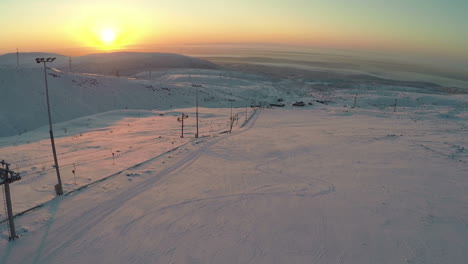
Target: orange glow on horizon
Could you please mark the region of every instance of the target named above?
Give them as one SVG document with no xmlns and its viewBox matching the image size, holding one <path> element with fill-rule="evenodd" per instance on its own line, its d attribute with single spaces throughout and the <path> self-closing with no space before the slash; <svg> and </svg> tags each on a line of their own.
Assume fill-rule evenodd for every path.
<svg viewBox="0 0 468 264">
<path fill-rule="evenodd" d="M 24 51 L 81 50 L 85 49 L 91 52 L 137 50 L 142 47 L 147 50 L 151 47 L 217 44 L 222 43 L 242 44 L 255 43 L 269 43 L 337 49 L 363 50 L 413 54 L 418 53 L 468 57 L 466 46 L 467 40 L 462 12 L 455 16 L 449 16 L 444 20 L 436 20 L 422 12 L 416 13 L 405 7 L 393 9 L 388 12 L 375 12 L 375 10 L 383 10 L 394 3 L 366 0 L 362 0 L 360 4 L 346 5 L 339 1 L 297 1 L 301 3 L 274 1 L 208 1 L 204 3 L 191 0 L 161 1 L 87 0 L 75 2 L 45 0 L 41 1 L 26 0 L 22 1 L 0 1 L 0 10 L 5 10 L 0 17 L 3 38 L 0 47 L 0 53 L 15 52 L 16 48 Z M 409 7 L 420 7 L 410 1 L 402 1 Z M 454 12 L 450 5 L 440 5 Z M 396 15 L 402 15 L 401 19 L 394 19 Z M 440 14 L 439 9 L 434 9 L 435 14 Z M 43 16 L 44 12 L 54 16 Z"/>
</svg>

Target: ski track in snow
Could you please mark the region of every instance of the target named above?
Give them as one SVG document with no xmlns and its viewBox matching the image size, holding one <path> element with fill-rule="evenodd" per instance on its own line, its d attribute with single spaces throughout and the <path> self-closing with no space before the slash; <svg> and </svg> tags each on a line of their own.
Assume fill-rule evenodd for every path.
<svg viewBox="0 0 468 264">
<path fill-rule="evenodd" d="M 61 170 L 68 167 L 73 167 L 73 164 L 77 165 L 81 165 L 101 160 L 105 160 L 112 159 L 107 156 L 103 156 L 102 153 L 109 153 L 109 150 L 106 149 L 92 153 L 91 155 L 87 153 L 82 154 L 82 158 L 83 157 L 87 158 L 85 160 L 81 159 L 79 162 L 71 163 L 73 161 L 78 159 L 76 158 L 81 156 L 73 155 L 69 157 L 63 157 L 64 152 L 61 156 L 60 162 L 68 165 L 59 165 Z M 55 171 L 55 168 L 51 168 L 40 172 L 35 176 L 29 177 L 25 177 L 29 174 L 22 174 L 23 179 L 18 184 L 29 184 L 36 181 L 45 176 L 46 176 L 47 172 Z M 153 143 L 147 143 L 145 144 L 138 142 L 143 145 L 137 147 L 133 147 L 129 150 L 119 153 L 120 155 L 125 154 L 129 154 L 148 147 L 170 141 L 170 139 L 165 139 L 167 140 L 160 141 Z M 34 163 L 35 166 L 47 163 L 48 165 L 50 162 L 50 156 L 46 156 L 48 157 L 43 157 L 48 160 L 41 163 Z M 73 153 L 72 151 L 67 153 Z"/>
<path fill-rule="evenodd" d="M 391 263 L 384 258 L 401 263 L 438 263 L 445 258 L 456 259 L 447 252 L 460 252 L 459 248 L 451 251 L 432 237 L 435 232 L 443 239 L 450 237 L 439 233 L 446 228 L 451 231 L 466 227 L 468 217 L 462 215 L 455 217 L 446 206 L 445 201 L 450 198 L 449 186 L 461 193 L 465 187 L 456 174 L 442 180 L 435 176 L 424 178 L 430 172 L 418 173 L 417 167 L 403 157 L 395 159 L 392 154 L 416 152 L 410 157 L 415 163 L 428 160 L 449 164 L 453 162 L 435 153 L 427 158 L 424 154 L 427 150 L 417 145 L 423 139 L 404 137 L 386 136 L 377 125 L 371 129 L 363 129 L 353 123 L 361 119 L 332 118 L 331 124 L 340 124 L 340 130 L 331 125 L 326 132 L 321 127 L 327 127 L 326 119 L 318 126 L 295 126 L 285 122 L 308 122 L 322 119 L 327 113 L 314 112 L 317 116 L 307 120 L 309 112 L 264 110 L 256 113 L 243 129 L 213 137 L 195 139 L 173 153 L 173 163 L 153 174 L 153 167 L 161 165 L 161 154 L 124 170 L 121 177 L 97 182 L 91 187 L 53 200 L 29 215 L 19 217 L 18 222 L 46 214 L 42 227 L 24 235 L 18 242 L 21 247 L 33 242 L 33 251 L 21 259 L 14 247 L 8 247 L 2 258 L 8 260 L 9 252 L 22 263 L 58 263 L 70 260 L 96 259 L 103 254 L 92 250 L 108 250 L 106 243 L 119 249 L 111 258 L 118 262 L 149 263 L 217 263 L 221 260 L 232 263 L 269 263 L 289 261 L 301 263 Z M 209 171 L 211 160 L 230 166 L 229 171 Z M 426 180 L 442 184 L 441 194 L 433 194 Z M 123 189 L 105 193 L 116 181 L 126 183 Z M 288 118 L 299 116 L 298 120 L 276 120 L 276 115 L 284 114 Z M 90 202 L 86 195 L 98 195 L 97 203 Z M 365 152 L 375 153 L 380 148 L 380 156 L 375 159 Z M 384 250 L 388 247 L 395 251 L 395 255 L 386 255 Z M 266 144 L 272 145 L 256 152 L 257 147 Z M 76 200 L 79 206 L 75 211 L 70 205 Z M 276 130 L 273 135 L 266 134 L 271 128 Z M 457 223 L 446 225 L 449 218 Z M 361 121 L 375 120 L 365 116 Z M 130 239 L 120 242 L 111 239 Z M 388 119 L 381 119 L 384 127 Z M 342 141 L 351 138 L 357 142 Z M 151 243 L 145 252 L 145 243 Z M 409 227 L 415 229 L 401 233 Z M 343 154 L 339 153 L 345 142 Z M 283 215 L 274 215 L 278 210 Z M 386 158 L 393 159 L 391 164 Z"/>
<path fill-rule="evenodd" d="M 39 252 L 35 259 L 46 263 L 57 257 L 63 250 L 68 248 L 81 238 L 85 234 L 92 231 L 93 227 L 102 222 L 127 202 L 132 200 L 132 198 L 152 188 L 156 185 L 161 184 L 168 175 L 175 173 L 181 173 L 192 164 L 204 153 L 209 152 L 210 148 L 222 141 L 228 141 L 231 137 L 239 135 L 247 131 L 253 127 L 260 113 L 256 113 L 255 117 L 251 120 L 246 128 L 228 135 L 203 142 L 201 147 L 187 154 L 183 157 L 175 164 L 141 183 L 128 189 L 111 200 L 105 202 L 83 212 L 79 218 L 75 221 L 56 228 L 53 234 L 47 234 L 62 242 L 59 245 L 50 247 L 47 251 Z M 291 190 L 291 186 L 271 185 L 267 185 L 261 186 L 246 192 L 235 194 L 214 196 L 184 201 L 178 203 L 165 206 L 146 213 L 139 217 L 134 219 L 120 228 L 120 233 L 124 235 L 131 230 L 134 225 L 146 217 L 155 214 L 163 214 L 167 211 L 187 206 L 191 206 L 189 213 L 175 219 L 170 223 L 168 228 L 181 220 L 190 216 L 190 212 L 193 212 L 207 206 L 206 202 L 215 201 L 221 205 L 214 209 L 214 212 L 230 206 L 237 203 L 245 202 L 256 197 L 275 196 L 285 196 L 314 197 L 328 194 L 335 191 L 335 186 L 327 181 L 315 178 L 310 178 L 314 182 L 309 184 L 305 183 L 300 186 L 298 190 Z M 253 244 L 253 251 L 248 259 L 244 263 L 253 263 L 255 258 L 265 254 L 261 248 Z M 322 258 L 326 251 L 324 246 L 312 252 L 303 252 L 298 254 L 314 254 L 316 262 Z M 274 159 L 257 166 L 258 171 L 264 173 L 283 173 L 261 168 L 276 160 Z M 58 198 L 50 203 L 59 203 L 62 198 Z M 148 160 L 137 167 L 143 166 L 146 163 L 152 162 L 154 160 Z M 218 232 L 224 228 L 220 226 Z M 248 233 L 244 239 L 249 237 Z M 165 253 L 170 254 L 171 250 Z"/>
<path fill-rule="evenodd" d="M 69 247 L 74 242 L 84 234 L 92 229 L 92 227 L 102 221 L 113 212 L 118 209 L 124 204 L 135 196 L 147 190 L 152 188 L 161 181 L 163 177 L 172 173 L 179 172 L 193 163 L 204 152 L 210 147 L 222 140 L 226 140 L 224 136 L 204 143 L 204 145 L 197 149 L 189 153 L 175 164 L 159 173 L 153 177 L 135 186 L 131 187 L 124 192 L 110 200 L 84 212 L 78 221 L 73 222 L 57 228 L 55 233 L 58 240 L 61 241 L 60 245 L 55 247 L 51 247 L 51 251 L 41 254 L 41 261 L 47 262 L 48 260 L 53 258 L 62 251 L 62 249 Z M 235 136 L 252 128 L 258 117 L 259 113 L 256 113 L 255 117 L 245 129 L 233 133 L 225 137 Z M 167 209 L 178 206 L 178 205 L 174 205 L 160 209 L 161 210 Z M 180 205 L 195 202 L 197 201 L 188 201 L 180 204 Z M 149 160 L 146 163 L 153 161 Z M 142 162 L 141 166 L 145 164 Z M 217 199 L 215 197 L 211 199 Z M 57 198 L 58 200 L 63 198 Z"/>
</svg>

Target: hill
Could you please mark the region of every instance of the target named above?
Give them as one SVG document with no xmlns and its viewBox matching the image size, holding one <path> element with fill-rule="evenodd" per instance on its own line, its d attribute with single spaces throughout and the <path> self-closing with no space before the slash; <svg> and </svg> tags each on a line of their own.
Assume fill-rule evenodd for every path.
<svg viewBox="0 0 468 264">
<path fill-rule="evenodd" d="M 126 52 L 118 52 L 114 53 L 104 53 L 94 54 L 76 57 L 71 57 L 72 72 L 79 73 L 87 73 L 105 75 L 131 76 L 144 71 L 167 69 L 193 68 L 198 69 L 219 69 L 220 67 L 213 63 L 205 60 L 177 54 L 167 53 L 148 53 Z M 69 70 L 69 57 L 58 54 L 33 52 L 35 53 L 19 53 L 19 60 L 20 68 L 37 68 L 42 66 L 35 62 L 35 58 L 42 57 L 54 57 L 57 59 L 49 66 L 68 72 Z M 17 64 L 16 52 L 0 56 L 0 68 L 16 68 Z"/>
</svg>

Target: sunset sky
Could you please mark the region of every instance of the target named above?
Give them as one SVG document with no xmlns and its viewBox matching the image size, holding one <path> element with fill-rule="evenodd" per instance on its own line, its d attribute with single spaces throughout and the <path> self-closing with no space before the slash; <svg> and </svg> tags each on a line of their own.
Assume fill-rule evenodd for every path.
<svg viewBox="0 0 468 264">
<path fill-rule="evenodd" d="M 130 50 L 140 47 L 157 53 L 159 45 L 173 45 L 227 43 L 273 43 L 304 46 L 344 49 L 427 54 L 468 58 L 468 1 L 464 0 L 327 0 L 240 0 L 234 1 L 212 0 L 159 0 L 110 1 L 82 0 L 78 1 L 56 0 L 0 0 L 0 54 L 15 52 L 17 47 L 23 51 L 39 51 L 60 52 L 67 55 L 75 55 L 81 49 L 87 49 L 91 51 Z"/>
</svg>

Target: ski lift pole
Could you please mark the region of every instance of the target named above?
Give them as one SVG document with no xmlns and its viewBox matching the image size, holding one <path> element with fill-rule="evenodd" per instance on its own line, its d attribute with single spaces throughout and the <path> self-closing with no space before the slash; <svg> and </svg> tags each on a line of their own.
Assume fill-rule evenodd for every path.
<svg viewBox="0 0 468 264">
<path fill-rule="evenodd" d="M 188 115 L 187 115 L 183 113 L 182 113 L 181 117 L 179 117 L 178 116 L 177 121 L 181 123 L 181 138 L 184 138 L 184 119 L 187 119 L 188 117 Z"/>
<path fill-rule="evenodd" d="M 14 217 L 12 207 L 11 196 L 9 184 L 13 182 L 21 179 L 18 173 L 9 170 L 9 164 L 2 160 L 0 163 L 2 166 L 0 169 L 0 181 L 1 179 L 0 185 L 4 185 L 5 197 L 6 208 L 8 217 L 8 223 L 10 235 L 9 238 L 10 241 L 18 237 L 15 230 Z"/>
<path fill-rule="evenodd" d="M 196 133 L 195 138 L 198 138 L 199 136 L 199 129 L 198 112 L 198 84 L 196 87 Z"/>
</svg>

